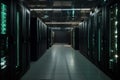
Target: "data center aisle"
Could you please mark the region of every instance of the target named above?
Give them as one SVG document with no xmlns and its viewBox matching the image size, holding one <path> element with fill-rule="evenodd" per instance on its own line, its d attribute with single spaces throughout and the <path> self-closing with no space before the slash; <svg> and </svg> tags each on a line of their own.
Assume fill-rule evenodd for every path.
<svg viewBox="0 0 120 80">
<path fill-rule="evenodd" d="M 31 65 L 31 67 L 29 71 L 20 79 L 22 80 L 112 80 L 102 72 L 94 65 L 82 55 L 81 54 L 70 47 L 66 45 L 58 44 L 53 45 L 48 51 L 47 49 L 46 53 L 36 62 L 33 62 Z"/>
</svg>

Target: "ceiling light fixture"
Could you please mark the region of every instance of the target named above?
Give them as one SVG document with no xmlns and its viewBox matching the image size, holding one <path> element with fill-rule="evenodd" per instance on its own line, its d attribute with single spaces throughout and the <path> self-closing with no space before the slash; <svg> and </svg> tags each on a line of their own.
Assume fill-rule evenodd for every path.
<svg viewBox="0 0 120 80">
<path fill-rule="evenodd" d="M 69 11 L 76 10 L 74 11 L 85 10 L 92 10 L 89 8 L 77 8 L 71 9 L 73 8 L 67 9 L 53 9 L 47 8 L 49 9 L 46 8 L 44 9 L 30 9 L 30 11 Z"/>
<path fill-rule="evenodd" d="M 73 25 L 78 24 L 81 22 L 45 22 L 45 24 L 75 24 Z"/>
</svg>

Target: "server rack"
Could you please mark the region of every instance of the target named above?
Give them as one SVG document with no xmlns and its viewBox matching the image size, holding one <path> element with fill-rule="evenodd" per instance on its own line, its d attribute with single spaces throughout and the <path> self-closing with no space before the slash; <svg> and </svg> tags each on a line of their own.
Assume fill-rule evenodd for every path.
<svg viewBox="0 0 120 80">
<path fill-rule="evenodd" d="M 74 29 L 75 31 L 74 27 L 72 30 L 71 28 L 71 44 L 72 48 L 75 48 L 75 33 Z"/>
<path fill-rule="evenodd" d="M 42 22 L 41 31 L 42 31 L 41 34 L 41 38 L 42 36 L 41 41 L 41 47 L 42 51 L 41 49 L 42 53 L 42 54 L 46 51 L 47 47 L 47 25 L 46 24 Z"/>
<path fill-rule="evenodd" d="M 51 47 L 52 43 L 51 45 L 51 28 L 49 27 L 47 27 L 47 48 Z"/>
<path fill-rule="evenodd" d="M 9 27 L 10 23 L 10 14 L 9 16 L 10 12 L 10 4 L 11 6 L 10 1 L 5 0 L 1 0 L 0 3 L 0 79 L 3 80 L 4 80 L 10 77 L 10 74 L 8 73 L 10 69 L 9 65 L 10 66 L 9 60 L 10 60 L 9 45 L 9 29 L 10 25 Z"/>
<path fill-rule="evenodd" d="M 3 24 L 1 25 L 0 26 L 0 59 L 0 80 L 16 80 L 18 79 L 28 70 L 30 62 L 29 57 L 29 26 L 30 18 L 29 20 L 30 13 L 28 9 L 25 6 L 24 2 L 22 2 L 18 0 L 4 0 L 0 1 L 0 24 Z"/>
<path fill-rule="evenodd" d="M 45 51 L 47 47 L 47 27 L 40 19 L 40 18 L 33 16 L 31 16 L 31 25 L 30 30 L 31 34 L 30 32 L 31 42 L 31 60 L 34 61 L 38 60 L 40 57 L 41 56 L 42 56 Z"/>
<path fill-rule="evenodd" d="M 39 22 L 40 21 L 38 17 L 31 17 L 31 27 L 30 27 L 30 30 L 31 32 L 30 32 L 30 36 L 31 36 L 31 59 L 33 61 L 37 60 L 40 57 L 40 52 L 39 52 L 39 45 L 41 45 L 41 44 L 39 44 L 41 39 L 41 34 L 40 33 L 41 33 L 41 30 L 40 27 L 41 27 L 41 24 Z M 39 31 L 40 30 L 40 31 Z M 40 38 L 39 37 L 40 37 Z M 40 40 L 39 40 L 40 39 Z"/>
<path fill-rule="evenodd" d="M 25 26 L 26 30 L 25 28 L 26 36 L 25 35 L 26 39 L 26 50 L 25 54 L 26 52 L 26 58 L 25 56 L 26 64 L 25 62 L 26 66 L 26 70 L 25 68 L 26 72 L 29 68 L 30 66 L 30 14 L 31 16 L 30 11 L 26 6 L 25 8 L 25 24 L 26 28 Z"/>
<path fill-rule="evenodd" d="M 29 32 L 30 28 L 30 12 L 26 6 L 25 6 L 24 2 L 18 1 L 13 1 L 13 8 L 12 6 L 13 12 L 13 16 L 12 14 L 13 22 L 13 28 L 11 30 L 13 42 L 12 41 L 13 45 L 12 43 L 13 46 L 12 49 L 13 47 L 12 52 L 13 52 L 12 57 L 14 59 L 10 60 L 13 62 L 13 69 L 12 69 L 14 73 L 13 74 L 13 80 L 19 79 L 29 68 L 30 66 L 30 49 L 29 51 L 30 47 L 29 49 L 30 45 L 30 30 Z"/>
<path fill-rule="evenodd" d="M 23 26 L 23 21 L 22 23 L 23 19 L 23 15 L 22 17 L 23 13 L 22 9 L 23 11 L 23 9 L 20 4 L 18 4 L 14 3 L 14 8 L 15 6 L 14 11 L 14 15 L 15 13 L 14 20 L 14 25 L 13 32 L 14 36 L 13 34 L 14 44 L 14 55 L 13 55 L 15 59 L 14 66 L 13 66 L 15 70 L 16 73 L 14 75 L 18 76 L 14 78 L 17 79 L 15 78 L 19 78 L 17 77 L 21 74 L 22 70 L 22 64 L 23 64 L 22 60 L 19 59 L 23 59 L 21 52 L 22 54 L 22 40 L 21 42 L 22 38 L 22 30 L 21 26 Z"/>
<path fill-rule="evenodd" d="M 78 39 L 79 39 L 79 50 L 80 50 L 80 52 L 84 53 L 84 55 L 89 55 L 89 54 L 87 54 L 88 52 L 89 51 L 89 53 L 90 53 L 91 50 L 93 49 L 90 49 L 90 48 L 93 48 L 91 47 L 89 48 L 89 50 L 88 50 L 88 46 L 87 46 L 89 42 L 88 42 L 89 36 L 90 36 L 90 33 L 93 33 L 91 32 L 89 33 L 88 30 L 90 31 L 88 26 L 89 26 L 88 23 L 89 23 L 89 20 L 86 20 L 82 22 L 81 24 L 79 25 L 79 38 Z M 76 42 L 76 44 L 78 43 Z M 89 34 L 89 36 L 88 35 Z M 91 18 L 90 18 L 91 19 Z M 90 26 L 91 27 L 91 26 Z M 91 29 L 91 28 L 90 29 Z M 90 38 L 91 38 L 91 37 Z M 90 39 L 91 40 L 91 39 Z"/>
<path fill-rule="evenodd" d="M 76 27 L 74 30 L 75 35 L 74 33 L 75 39 L 75 49 L 78 50 L 79 50 L 79 27 Z"/>
<path fill-rule="evenodd" d="M 101 2 L 101 6 L 98 7 L 98 11 L 96 12 L 86 20 L 81 23 L 80 28 L 79 34 L 80 40 L 79 38 L 80 45 L 79 43 L 80 48 L 80 52 L 88 58 L 97 66 L 107 74 L 114 80 L 118 80 L 120 79 L 118 75 L 119 73 L 120 75 L 120 68 L 119 70 L 120 64 L 120 57 L 119 59 L 120 53 L 119 55 L 120 49 L 120 18 L 119 20 L 120 12 L 120 5 L 119 1 L 115 0 L 106 0 L 108 1 L 103 1 Z M 86 48 L 87 45 L 87 50 Z M 84 51 L 86 50 L 87 52 Z M 87 26 L 86 24 L 87 22 Z M 86 35 L 87 33 L 88 35 Z M 87 38 L 85 37 L 87 36 Z M 87 39 L 87 41 L 85 40 Z"/>
<path fill-rule="evenodd" d="M 119 16 L 120 12 L 120 6 L 119 8 L 120 3 L 119 3 L 116 1 L 111 2 L 113 1 L 111 0 L 110 4 L 109 2 L 107 6 L 108 8 L 108 12 L 109 18 L 108 16 L 109 22 L 109 41 L 110 39 L 109 44 L 109 68 L 113 76 L 114 74 L 114 77 L 113 78 L 117 80 L 119 80 L 120 79 L 118 75 L 119 73 L 120 75 L 120 68 L 119 70 L 120 65 L 119 64 L 119 59 L 120 61 L 119 57 L 120 53 L 119 55 L 120 46 L 119 43 L 120 45 L 119 36 L 120 38 L 119 29 L 120 19 L 119 18 L 120 14 Z"/>
</svg>

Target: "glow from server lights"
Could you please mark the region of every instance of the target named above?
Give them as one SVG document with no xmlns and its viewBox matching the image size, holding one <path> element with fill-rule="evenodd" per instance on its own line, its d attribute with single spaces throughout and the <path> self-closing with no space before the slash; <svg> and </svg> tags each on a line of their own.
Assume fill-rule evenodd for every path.
<svg viewBox="0 0 120 80">
<path fill-rule="evenodd" d="M 117 44 L 116 42 L 115 47 L 117 50 Z"/>
<path fill-rule="evenodd" d="M 47 8 L 49 9 L 45 8 L 47 9 L 30 9 L 30 11 L 72 11 L 74 9 L 53 9 Z M 89 8 L 74 8 L 75 11 L 84 10 L 92 10 Z"/>
<path fill-rule="evenodd" d="M 115 39 L 116 38 L 119 36 L 115 35 Z"/>
<path fill-rule="evenodd" d="M 117 32 L 119 31 L 115 30 L 115 34 L 119 33 Z"/>
<path fill-rule="evenodd" d="M 115 60 L 111 59 L 108 61 L 112 62 Z"/>
<path fill-rule="evenodd" d="M 4 57 L 2 58 L 1 59 L 1 63 L 0 61 L 1 69 L 3 69 L 7 67 L 5 57 Z"/>
<path fill-rule="evenodd" d="M 1 22 L 0 20 L 1 25 L 0 23 L 1 27 L 1 34 L 6 34 L 7 21 L 6 17 L 7 19 L 7 6 L 5 4 L 1 3 L 0 7 L 1 5 L 1 13 L 0 11 L 1 15 L 0 18 L 1 16 Z"/>
<path fill-rule="evenodd" d="M 2 66 L 6 64 L 6 61 L 3 61 L 0 63 Z"/>
<path fill-rule="evenodd" d="M 118 58 L 118 55 L 116 53 L 115 58 Z"/>
<path fill-rule="evenodd" d="M 7 65 L 4 65 L 4 66 L 0 68 L 3 69 L 7 67 Z"/>
<path fill-rule="evenodd" d="M 116 8 L 116 16 L 118 13 L 118 8 Z"/>
<path fill-rule="evenodd" d="M 119 24 L 118 23 L 118 21 L 115 21 L 115 25 Z"/>
</svg>

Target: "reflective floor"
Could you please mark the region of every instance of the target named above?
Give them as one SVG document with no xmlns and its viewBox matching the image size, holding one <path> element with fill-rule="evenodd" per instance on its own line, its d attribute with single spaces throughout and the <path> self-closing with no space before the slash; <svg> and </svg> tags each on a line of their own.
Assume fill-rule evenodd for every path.
<svg viewBox="0 0 120 80">
<path fill-rule="evenodd" d="M 60 44 L 56 44 L 54 45 L 48 50 L 46 52 L 40 59 L 36 62 L 31 63 L 31 65 L 30 70 L 20 79 L 23 80 L 112 80 L 100 70 L 93 64 L 82 55 L 78 52 L 73 49 L 69 46 Z"/>
</svg>

